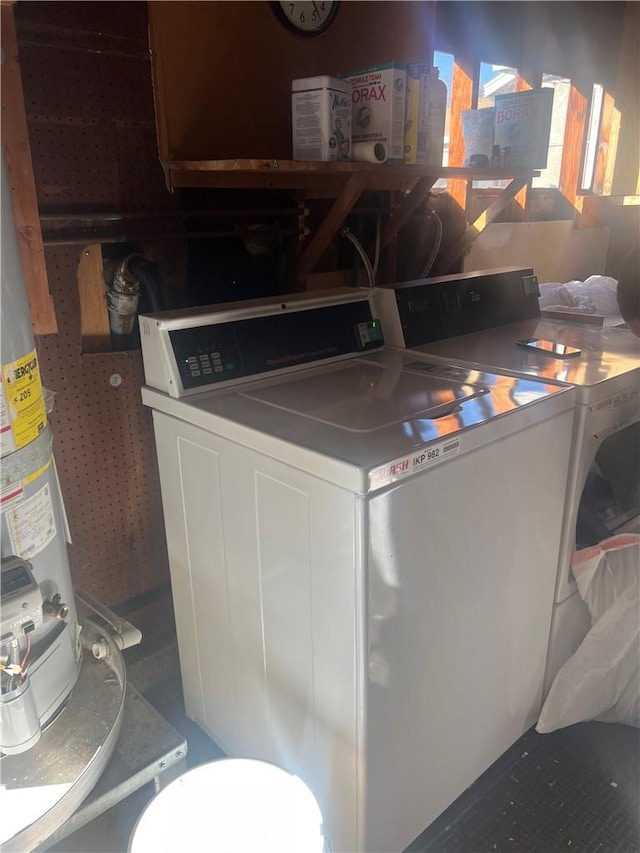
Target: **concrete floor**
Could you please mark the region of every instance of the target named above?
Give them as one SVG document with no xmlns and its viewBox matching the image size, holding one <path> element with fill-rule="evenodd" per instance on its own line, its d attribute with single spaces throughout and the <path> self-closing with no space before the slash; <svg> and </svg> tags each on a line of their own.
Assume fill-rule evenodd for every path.
<svg viewBox="0 0 640 853">
<path fill-rule="evenodd" d="M 170 597 L 165 597 L 136 611 L 126 613 L 126 618 L 143 631 L 143 639 L 140 646 L 124 651 L 128 682 L 153 705 L 166 720 L 183 735 L 188 744 L 187 766 L 191 767 L 224 756 L 220 749 L 193 723 L 185 716 L 172 606 Z M 127 850 L 131 833 L 140 814 L 154 794 L 153 784 L 148 784 L 81 829 L 49 848 L 52 853 L 123 853 Z"/>
<path fill-rule="evenodd" d="M 575 853 L 638 853 L 640 846 L 640 732 L 630 727 L 589 722 L 545 736 L 530 730 L 408 848 L 407 853 L 551 853 L 566 850 Z M 185 716 L 170 598 L 161 600 L 126 617 L 143 629 L 143 643 L 125 653 L 128 680 L 188 741 L 188 766 L 193 766 L 222 756 L 217 746 Z M 51 849 L 57 853 L 124 853 L 138 816 L 155 792 L 150 784 Z"/>
</svg>

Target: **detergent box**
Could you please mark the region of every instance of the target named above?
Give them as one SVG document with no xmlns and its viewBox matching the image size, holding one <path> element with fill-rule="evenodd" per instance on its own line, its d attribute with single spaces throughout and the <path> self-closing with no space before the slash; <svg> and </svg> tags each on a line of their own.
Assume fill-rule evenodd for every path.
<svg viewBox="0 0 640 853">
<path fill-rule="evenodd" d="M 554 89 L 550 88 L 541 88 L 494 96 L 495 110 L 493 137 L 493 144 L 500 146 L 501 150 L 507 147 L 510 149 L 510 165 L 512 169 L 546 168 L 553 104 Z"/>
<path fill-rule="evenodd" d="M 405 108 L 406 94 L 406 64 L 397 62 L 388 62 L 368 68 L 341 73 L 340 77 L 351 85 L 352 123 L 352 143 L 384 143 L 387 147 L 390 163 L 404 163 Z"/>
<path fill-rule="evenodd" d="M 317 76 L 292 80 L 292 128 L 293 160 L 326 161 L 349 160 L 351 144 L 351 87 L 346 81 L 328 76 Z"/>
</svg>

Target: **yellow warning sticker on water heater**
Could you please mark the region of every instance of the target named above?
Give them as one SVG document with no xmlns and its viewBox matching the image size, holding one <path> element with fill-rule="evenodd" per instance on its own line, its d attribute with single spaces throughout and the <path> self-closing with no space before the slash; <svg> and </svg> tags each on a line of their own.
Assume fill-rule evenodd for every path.
<svg viewBox="0 0 640 853">
<path fill-rule="evenodd" d="M 2 421 L 0 425 L 2 432 L 3 443 L 16 449 L 24 447 L 40 435 L 47 425 L 47 417 L 36 351 L 34 349 L 27 355 L 17 360 L 2 365 L 2 404 L 1 409 Z"/>
</svg>

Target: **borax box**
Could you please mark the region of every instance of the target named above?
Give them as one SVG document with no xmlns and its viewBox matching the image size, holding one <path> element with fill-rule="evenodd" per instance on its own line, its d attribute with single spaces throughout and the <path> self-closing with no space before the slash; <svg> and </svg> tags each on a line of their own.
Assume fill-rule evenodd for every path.
<svg viewBox="0 0 640 853">
<path fill-rule="evenodd" d="M 406 64 L 397 62 L 387 62 L 370 68 L 346 72 L 339 75 L 343 80 L 351 82 L 352 118 L 352 144 L 382 142 L 387 146 L 388 162 L 401 164 L 404 159 L 405 92 L 406 88 Z"/>
<path fill-rule="evenodd" d="M 500 146 L 501 151 L 507 146 L 510 150 L 508 166 L 511 170 L 546 167 L 551 123 L 554 90 L 550 88 L 542 88 L 494 96 L 495 110 L 493 144 Z"/>
</svg>

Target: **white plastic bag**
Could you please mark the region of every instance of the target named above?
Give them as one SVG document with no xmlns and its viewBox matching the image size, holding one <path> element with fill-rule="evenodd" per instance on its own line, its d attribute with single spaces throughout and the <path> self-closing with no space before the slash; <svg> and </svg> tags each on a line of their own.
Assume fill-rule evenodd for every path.
<svg viewBox="0 0 640 853">
<path fill-rule="evenodd" d="M 627 534 L 610 538 L 593 547 L 574 553 L 572 567 L 579 591 L 591 614 L 592 627 L 577 650 L 558 672 L 545 702 L 536 728 L 539 733 L 546 733 L 587 719 L 623 723 L 640 727 L 640 536 Z"/>
<path fill-rule="evenodd" d="M 617 286 L 617 280 L 607 276 L 593 275 L 583 281 L 574 280 L 562 283 L 551 282 L 540 284 L 539 305 L 541 309 L 551 309 L 556 308 L 573 310 L 578 313 L 601 315 L 607 320 L 622 322 L 616 294 Z"/>
</svg>

